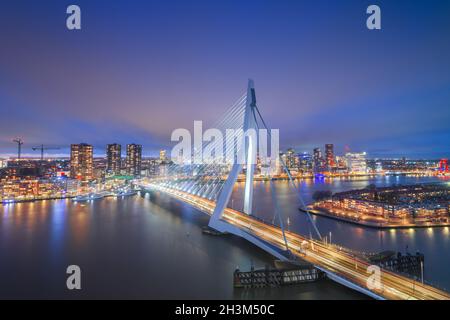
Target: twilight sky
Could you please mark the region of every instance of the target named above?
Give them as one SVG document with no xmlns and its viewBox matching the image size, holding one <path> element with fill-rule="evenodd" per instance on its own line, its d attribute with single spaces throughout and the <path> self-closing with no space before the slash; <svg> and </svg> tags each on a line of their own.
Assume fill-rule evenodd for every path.
<svg viewBox="0 0 450 320">
<path fill-rule="evenodd" d="M 421 1 L 377 1 L 350 0 L 334 1 L 239 0 L 207 1 L 194 0 L 152 1 L 108 0 L 54 0 L 40 1 L 8 0 L 0 4 L 0 155 L 14 154 L 17 148 L 11 141 L 15 136 L 25 139 L 24 153 L 32 154 L 31 147 L 42 144 L 62 147 L 55 153 L 66 153 L 70 143 L 86 142 L 95 145 L 97 155 L 103 154 L 106 143 L 139 143 L 144 145 L 144 155 L 154 154 L 162 146 L 170 146 L 170 134 L 174 128 L 192 128 L 194 119 L 213 123 L 245 90 L 248 77 L 255 79 L 259 107 L 271 128 L 279 128 L 282 148 L 293 147 L 298 151 L 309 151 L 326 143 L 335 143 L 338 155 L 347 146 L 354 151 L 367 151 L 370 156 L 426 158 L 450 157 L 450 0 Z M 69 4 L 78 4 L 82 11 L 82 31 L 66 30 L 66 9 Z M 366 28 L 366 7 L 378 3 L 382 12 L 382 31 L 371 31 Z"/>
</svg>

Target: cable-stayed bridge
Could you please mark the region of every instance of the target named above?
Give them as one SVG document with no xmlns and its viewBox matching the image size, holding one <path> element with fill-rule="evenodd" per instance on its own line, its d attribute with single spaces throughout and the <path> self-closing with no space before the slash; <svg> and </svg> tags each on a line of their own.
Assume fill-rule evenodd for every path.
<svg viewBox="0 0 450 320">
<path fill-rule="evenodd" d="M 266 221 L 258 217 L 258 213 L 253 211 L 253 179 L 257 156 L 268 153 L 267 141 L 259 132 L 267 133 L 270 138 L 272 154 L 266 165 L 270 166 L 279 165 L 286 173 L 293 188 L 299 189 L 286 166 L 278 155 L 278 149 L 272 145 L 273 132 L 268 128 L 257 106 L 253 81 L 249 80 L 248 89 L 214 126 L 216 131 L 205 131 L 206 142 L 195 143 L 191 153 L 183 151 L 178 154 L 182 160 L 168 166 L 164 177 L 152 179 L 144 179 L 139 183 L 144 190 L 159 192 L 191 205 L 210 216 L 209 226 L 221 232 L 234 234 L 247 240 L 279 259 L 294 262 L 300 260 L 307 261 L 326 274 L 330 279 L 376 299 L 450 299 L 450 294 L 446 292 L 421 282 L 388 270 L 379 269 L 379 274 L 368 261 L 344 248 L 324 242 L 319 231 L 307 210 L 308 220 L 314 232 L 314 236 L 306 236 L 285 230 L 282 214 L 278 207 L 276 192 L 270 180 L 274 214 L 272 222 Z M 229 204 L 235 182 L 243 176 L 245 180 L 243 208 L 238 210 Z M 220 138 L 219 132 L 233 132 Z M 299 203 L 306 208 L 299 193 Z"/>
</svg>

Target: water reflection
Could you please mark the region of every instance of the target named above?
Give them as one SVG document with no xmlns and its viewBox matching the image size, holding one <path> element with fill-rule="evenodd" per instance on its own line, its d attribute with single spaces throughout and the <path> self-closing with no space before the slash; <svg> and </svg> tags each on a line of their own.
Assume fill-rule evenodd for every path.
<svg viewBox="0 0 450 320">
<path fill-rule="evenodd" d="M 63 247 L 63 239 L 65 226 L 65 222 L 66 218 L 65 209 L 67 204 L 64 201 L 58 200 L 52 202 L 52 206 L 51 210 L 52 214 L 50 215 L 51 223 L 50 221 L 51 227 L 51 234 L 50 241 L 51 251 L 55 260 L 60 253 Z"/>
</svg>

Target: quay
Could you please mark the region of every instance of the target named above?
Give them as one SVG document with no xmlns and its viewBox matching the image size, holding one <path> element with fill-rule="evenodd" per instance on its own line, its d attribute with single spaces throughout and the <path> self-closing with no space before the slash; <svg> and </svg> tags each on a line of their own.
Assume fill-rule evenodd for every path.
<svg viewBox="0 0 450 320">
<path fill-rule="evenodd" d="M 352 224 L 366 227 L 370 228 L 381 229 L 399 229 L 422 228 L 429 228 L 446 227 L 450 227 L 450 222 L 432 222 L 428 221 L 423 223 L 398 223 L 378 222 L 365 220 L 356 218 L 337 215 L 325 210 L 312 209 L 308 209 L 308 212 L 311 214 L 328 218 Z M 306 212 L 306 210 L 302 208 L 297 208 L 302 212 Z"/>
</svg>

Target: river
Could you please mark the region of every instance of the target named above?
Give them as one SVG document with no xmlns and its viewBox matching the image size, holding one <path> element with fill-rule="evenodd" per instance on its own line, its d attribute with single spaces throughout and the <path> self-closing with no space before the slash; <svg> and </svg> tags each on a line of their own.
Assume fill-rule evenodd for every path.
<svg viewBox="0 0 450 320">
<path fill-rule="evenodd" d="M 0 298 L 36 298 L 41 299 L 56 298 L 117 299 L 242 299 L 261 298 L 284 299 L 365 299 L 365 297 L 328 280 L 296 286 L 266 289 L 237 290 L 232 287 L 233 270 L 238 266 L 243 270 L 248 270 L 252 264 L 256 267 L 262 267 L 273 262 L 273 258 L 261 250 L 242 239 L 230 235 L 217 237 L 203 234 L 201 227 L 208 224 L 208 217 L 189 206 L 162 196 L 144 194 L 121 199 L 108 198 L 84 203 L 76 203 L 69 200 L 58 200 L 0 205 Z M 406 245 L 411 252 L 418 250 L 425 254 L 425 279 L 444 287 L 450 287 L 450 257 L 447 253 L 450 245 L 450 235 L 448 229 L 443 228 L 414 230 L 376 231 L 320 217 L 314 217 L 322 234 L 332 233 L 332 241 L 355 249 L 377 251 L 388 249 L 405 251 Z M 380 177 L 372 179 L 344 180 L 307 180 L 302 182 L 300 189 L 306 201 L 310 201 L 313 191 L 328 189 L 334 192 L 363 187 L 371 183 L 379 185 L 403 184 L 435 181 L 431 178 Z M 298 205 L 297 194 L 285 181 L 276 181 L 275 188 L 282 214 L 290 230 L 308 235 L 310 228 L 305 215 L 297 210 Z M 268 220 L 274 215 L 268 182 L 256 182 L 254 213 Z M 66 290 L 66 267 L 72 263 L 81 267 L 82 290 Z M 233 207 L 241 206 L 242 183 L 234 188 Z"/>
</svg>

